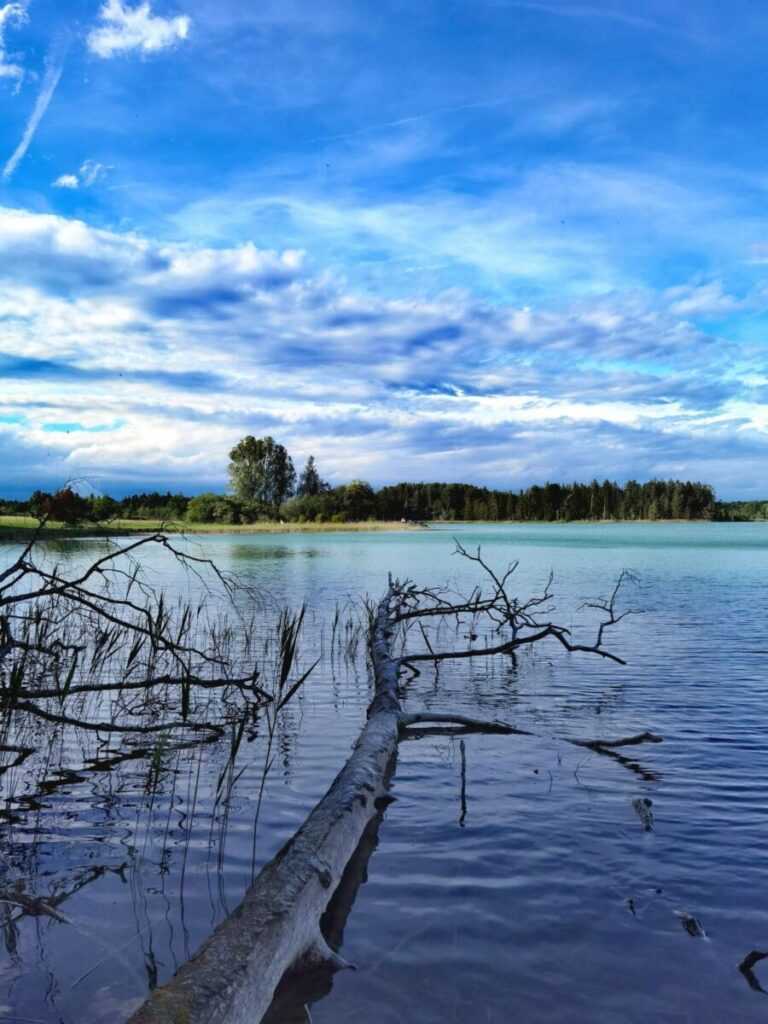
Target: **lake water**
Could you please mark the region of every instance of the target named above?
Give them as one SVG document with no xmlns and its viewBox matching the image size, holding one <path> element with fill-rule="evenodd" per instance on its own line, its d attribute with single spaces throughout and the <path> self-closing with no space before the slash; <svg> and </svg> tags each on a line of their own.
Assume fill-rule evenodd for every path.
<svg viewBox="0 0 768 1024">
<path fill-rule="evenodd" d="M 362 596 L 384 593 L 388 574 L 468 589 L 479 579 L 475 566 L 452 555 L 454 535 L 498 567 L 519 558 L 514 587 L 522 596 L 538 591 L 554 571 L 555 618 L 588 639 L 582 602 L 608 593 L 624 567 L 639 574 L 622 601 L 637 611 L 610 635 L 609 647 L 628 661 L 626 668 L 548 644 L 511 660 L 447 664 L 408 683 L 404 707 L 503 718 L 536 736 L 429 737 L 401 744 L 388 807 L 345 929 L 342 953 L 360 969 L 336 975 L 331 991 L 310 1008 L 314 1024 L 488 1022 L 756 1022 L 766 1019 L 768 1000 L 736 968 L 747 952 L 768 949 L 768 706 L 766 610 L 768 524 L 580 524 L 435 528 L 419 532 L 204 537 L 198 542 L 221 566 L 239 572 L 280 602 L 309 604 L 304 656 L 324 659 L 282 721 L 257 835 L 257 861 L 267 861 L 303 819 L 341 767 L 364 720 L 370 689 L 355 625 Z M 229 742 L 170 754 L 158 789 L 148 797 L 146 757 L 103 765 L 120 743 L 72 729 L 57 738 L 47 773 L 27 765 L 4 774 L 5 795 L 17 811 L 3 830 L 3 883 L 48 899 L 60 894 L 67 923 L 4 908 L 0 1019 L 87 1024 L 117 1024 L 153 984 L 165 981 L 241 897 L 250 876 L 255 802 L 265 750 L 258 729 L 237 763 L 243 769 L 225 813 L 212 798 Z M 624 748 L 629 765 L 568 743 L 568 738 L 609 739 L 647 731 L 663 736 L 663 743 Z M 350 639 L 347 656 L 331 644 L 330 621 L 338 601 L 346 605 L 338 637 Z M 646 832 L 631 802 L 652 799 L 653 829 Z M 680 914 L 698 919 L 706 935 L 690 935 Z M 768 983 L 768 960 L 754 968 L 753 984 Z M 88 555 L 93 542 L 81 542 L 72 557 Z M 73 774 L 53 774 L 60 760 Z"/>
</svg>

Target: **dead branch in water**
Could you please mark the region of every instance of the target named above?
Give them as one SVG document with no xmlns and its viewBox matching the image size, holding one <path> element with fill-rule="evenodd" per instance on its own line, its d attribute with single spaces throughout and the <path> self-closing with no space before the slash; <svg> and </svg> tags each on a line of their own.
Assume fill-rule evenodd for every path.
<svg viewBox="0 0 768 1024">
<path fill-rule="evenodd" d="M 662 737 L 647 731 L 628 737 L 612 740 L 599 739 L 595 740 L 580 740 L 576 739 L 570 740 L 571 743 L 591 749 L 597 752 L 624 746 L 637 745 L 648 742 L 653 743 L 658 743 L 662 742 Z"/>
<path fill-rule="evenodd" d="M 568 651 L 595 654 L 621 665 L 625 664 L 624 660 L 604 647 L 605 632 L 628 616 L 629 611 L 617 613 L 616 606 L 623 585 L 636 578 L 628 569 L 622 572 L 608 601 L 587 602 L 584 607 L 605 613 L 598 624 L 594 641 L 590 644 L 574 643 L 570 630 L 546 617 L 552 597 L 553 574 L 549 576 L 542 593 L 522 601 L 508 593 L 508 584 L 519 564 L 512 562 L 501 576 L 482 558 L 480 547 L 473 555 L 455 540 L 457 554 L 479 565 L 492 584 L 487 594 L 478 586 L 466 598 L 459 595 L 449 599 L 444 589 L 418 588 L 408 580 L 398 588 L 398 608 L 391 623 L 407 628 L 416 620 L 429 650 L 402 656 L 402 662 L 409 666 L 421 661 L 439 661 L 510 654 L 521 648 L 552 638 Z M 458 625 L 464 618 L 470 617 L 471 631 L 464 637 L 471 642 L 462 649 L 436 650 L 428 640 L 421 620 L 427 618 L 442 620 L 453 618 Z M 485 629 L 498 638 L 498 642 L 479 647 L 471 646 Z"/>
<path fill-rule="evenodd" d="M 349 966 L 337 953 L 320 923 L 372 819 L 387 799 L 388 779 L 401 738 L 414 738 L 431 726 L 453 733 L 477 732 L 530 735 L 506 723 L 469 718 L 463 715 L 403 712 L 399 682 L 402 669 L 418 662 L 508 654 L 550 638 L 570 652 L 590 652 L 623 665 L 622 659 L 603 647 L 604 633 L 628 613 L 615 611 L 620 587 L 632 574 L 623 573 L 609 600 L 590 605 L 603 612 L 593 644 L 574 643 L 570 631 L 547 618 L 552 578 L 539 596 L 521 602 L 507 591 L 515 566 L 497 576 L 479 554 L 470 555 L 457 543 L 457 553 L 480 565 L 492 582 L 487 596 L 477 587 L 468 597 L 392 580 L 377 607 L 370 607 L 370 655 L 374 688 L 365 723 L 351 755 L 329 789 L 285 847 L 258 875 L 238 908 L 220 926 L 168 984 L 156 989 L 130 1019 L 129 1024 L 251 1024 L 263 1020 L 282 977 L 307 965 L 324 964 L 327 972 Z M 440 649 L 426 635 L 423 622 L 460 624 L 470 618 L 469 646 L 460 650 Z M 414 624 L 418 624 L 426 650 L 410 652 L 406 648 Z M 481 623 L 498 637 L 497 641 L 473 648 Z M 584 746 L 597 743 L 601 751 L 628 741 L 584 741 Z"/>
</svg>

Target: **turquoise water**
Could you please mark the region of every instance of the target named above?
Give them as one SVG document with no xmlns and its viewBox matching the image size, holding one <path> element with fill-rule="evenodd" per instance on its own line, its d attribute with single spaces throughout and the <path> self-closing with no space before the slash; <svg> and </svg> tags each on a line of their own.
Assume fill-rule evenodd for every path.
<svg viewBox="0 0 768 1024">
<path fill-rule="evenodd" d="M 505 718 L 536 736 L 475 736 L 431 737 L 401 745 L 388 809 L 344 931 L 343 954 L 361 969 L 337 975 L 331 991 L 310 1009 L 316 1022 L 653 1022 L 762 1021 L 768 1005 L 736 968 L 748 951 L 768 948 L 768 760 L 765 599 L 768 564 L 768 527 L 764 524 L 578 524 L 438 528 L 412 533 L 202 537 L 199 550 L 254 582 L 277 602 L 309 601 L 306 654 L 324 661 L 283 722 L 258 834 L 259 861 L 268 859 L 296 827 L 342 765 L 364 718 L 369 689 L 360 646 L 346 659 L 330 644 L 328 623 L 339 601 L 352 639 L 361 596 L 383 593 L 389 574 L 466 590 L 479 580 L 475 566 L 452 555 L 454 536 L 498 567 L 519 559 L 514 588 L 522 595 L 539 591 L 553 571 L 554 619 L 572 627 L 578 640 L 591 636 L 584 600 L 607 595 L 625 567 L 639 575 L 623 600 L 636 611 L 615 630 L 608 644 L 629 663 L 624 667 L 546 646 L 518 658 L 443 666 L 408 683 L 405 706 Z M 7 828 L 5 872 L 41 894 L 73 890 L 61 907 L 70 924 L 33 916 L 6 923 L 0 1016 L 90 1024 L 120 1021 L 155 980 L 164 981 L 242 895 L 250 870 L 254 800 L 264 751 L 254 735 L 222 830 L 219 812 L 211 822 L 211 794 L 226 751 L 221 743 L 199 754 L 180 752 L 148 808 L 140 759 L 109 770 L 94 769 L 91 757 L 105 754 L 101 737 L 61 737 L 63 756 L 79 773 L 42 793 L 20 770 L 13 775 L 14 792 L 35 792 L 37 806 Z M 660 734 L 664 743 L 625 749 L 630 765 L 570 745 L 567 738 L 617 738 L 646 730 Z M 631 802 L 652 799 L 654 830 L 646 832 Z M 706 936 L 689 935 L 680 913 L 700 920 Z M 198 764 L 201 774 L 195 800 L 187 780 Z M 756 965 L 753 981 L 768 984 L 768 968 Z M 170 590 L 183 584 L 157 563 Z M 82 541 L 71 557 L 84 557 L 94 546 Z"/>
</svg>

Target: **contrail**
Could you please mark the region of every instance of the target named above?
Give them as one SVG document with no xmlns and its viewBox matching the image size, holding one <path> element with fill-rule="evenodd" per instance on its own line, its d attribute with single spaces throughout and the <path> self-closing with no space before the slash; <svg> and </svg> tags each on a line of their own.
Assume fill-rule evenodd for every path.
<svg viewBox="0 0 768 1024">
<path fill-rule="evenodd" d="M 420 113 L 402 117 L 394 120 L 368 125 L 339 134 L 316 137 L 309 140 L 310 143 L 340 140 L 392 127 L 397 127 L 443 115 L 472 109 L 494 107 L 506 104 L 509 100 L 501 99 L 481 100 L 456 105 L 437 108 Z"/>
<path fill-rule="evenodd" d="M 616 21 L 638 28 L 674 36 L 686 36 L 685 32 L 674 27 L 641 16 L 608 9 L 589 6 L 575 6 L 569 7 L 543 2 L 539 0 L 488 0 L 488 6 L 495 7 L 506 7 L 539 11 L 557 16 L 581 18 L 589 18 L 593 17 Z"/>
<path fill-rule="evenodd" d="M 2 177 L 5 182 L 10 180 L 27 151 L 57 87 L 64 67 L 64 62 L 70 42 L 61 40 L 53 45 L 46 60 L 46 68 L 41 88 L 31 115 L 28 121 L 22 137 L 17 147 L 3 169 Z"/>
</svg>

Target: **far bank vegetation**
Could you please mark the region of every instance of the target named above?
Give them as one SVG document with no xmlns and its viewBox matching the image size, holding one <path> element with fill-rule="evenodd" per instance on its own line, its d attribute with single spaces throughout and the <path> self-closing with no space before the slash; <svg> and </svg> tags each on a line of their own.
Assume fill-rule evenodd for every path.
<svg viewBox="0 0 768 1024">
<path fill-rule="evenodd" d="M 713 487 L 703 482 L 675 480 L 628 481 L 622 485 L 612 480 L 534 485 L 523 489 L 493 489 L 460 482 L 404 482 L 375 489 L 363 479 L 331 487 L 322 477 L 312 455 L 298 474 L 286 448 L 270 437 L 258 439 L 248 435 L 230 451 L 228 472 L 230 485 L 227 493 L 206 492 L 190 497 L 177 493 L 146 492 L 115 499 L 109 496 L 84 494 L 88 487 L 66 488 L 53 494 L 37 491 L 26 501 L 0 501 L 0 516 L 32 516 L 65 523 L 153 520 L 163 522 L 233 526 L 272 522 L 304 524 L 333 524 L 404 521 L 420 523 L 466 521 L 493 522 L 538 522 L 700 520 L 751 520 L 768 518 L 768 502 L 717 502 Z"/>
</svg>

